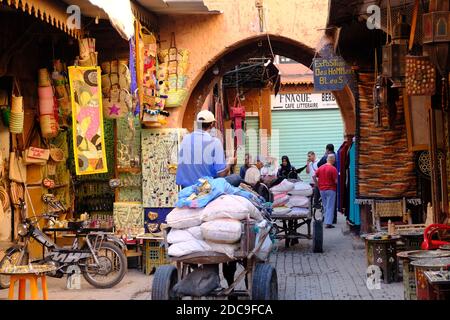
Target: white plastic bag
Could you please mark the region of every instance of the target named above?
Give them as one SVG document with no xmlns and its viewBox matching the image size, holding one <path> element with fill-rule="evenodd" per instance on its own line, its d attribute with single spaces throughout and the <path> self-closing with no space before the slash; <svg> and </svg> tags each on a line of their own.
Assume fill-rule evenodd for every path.
<svg viewBox="0 0 450 320">
<path fill-rule="evenodd" d="M 279 184 L 271 188 L 272 193 L 276 193 L 289 192 L 294 189 L 294 183 L 291 182 L 286 179 Z"/>
<path fill-rule="evenodd" d="M 212 242 L 230 244 L 236 243 L 240 240 L 242 233 L 242 225 L 240 221 L 229 219 L 218 219 L 212 221 L 206 222 L 201 225 L 202 234 L 204 239 Z"/>
<path fill-rule="evenodd" d="M 177 229 L 184 229 L 192 227 L 198 226 L 202 223 L 201 219 L 202 209 L 180 208 L 176 208 L 167 215 L 166 220 L 169 227 Z"/>
<path fill-rule="evenodd" d="M 235 195 L 223 195 L 213 201 L 206 206 L 203 210 L 201 217 L 202 221 L 209 221 L 226 218 L 237 220 L 241 220 L 248 219 L 249 217 L 259 221 L 263 219 L 261 214 L 259 210 L 247 199 L 243 197 Z"/>
</svg>

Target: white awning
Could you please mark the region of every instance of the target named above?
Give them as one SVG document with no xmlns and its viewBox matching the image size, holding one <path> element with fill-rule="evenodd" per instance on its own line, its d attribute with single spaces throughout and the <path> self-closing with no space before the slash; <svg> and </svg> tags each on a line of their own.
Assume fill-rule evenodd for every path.
<svg viewBox="0 0 450 320">
<path fill-rule="evenodd" d="M 137 2 L 147 9 L 157 14 L 219 14 L 222 12 L 215 10 L 210 10 L 203 0 L 137 0 Z"/>
</svg>

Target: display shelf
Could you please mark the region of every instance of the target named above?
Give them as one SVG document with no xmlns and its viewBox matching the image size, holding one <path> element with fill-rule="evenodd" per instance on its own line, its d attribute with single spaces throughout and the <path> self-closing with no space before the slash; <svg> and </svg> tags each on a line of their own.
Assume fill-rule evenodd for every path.
<svg viewBox="0 0 450 320">
<path fill-rule="evenodd" d="M 142 172 L 141 168 L 117 168 L 117 172 L 120 173 L 132 173 L 137 174 Z"/>
</svg>

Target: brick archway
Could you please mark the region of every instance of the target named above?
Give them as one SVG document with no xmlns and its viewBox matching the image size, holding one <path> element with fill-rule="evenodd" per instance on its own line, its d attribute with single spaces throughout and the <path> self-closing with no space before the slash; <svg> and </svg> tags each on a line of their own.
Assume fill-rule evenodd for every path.
<svg viewBox="0 0 450 320">
<path fill-rule="evenodd" d="M 205 66 L 203 68 L 204 71 L 192 82 L 191 93 L 185 107 L 178 110 L 178 121 L 176 126 L 191 129 L 194 122 L 195 115 L 200 109 L 209 93 L 220 78 L 228 71 L 229 71 L 241 62 L 253 57 L 259 56 L 263 53 L 267 56 L 271 56 L 271 48 L 275 54 L 285 56 L 308 66 L 311 65 L 315 50 L 289 38 L 274 35 L 270 35 L 270 46 L 266 35 L 249 38 L 241 41 L 224 50 L 219 54 Z M 346 87 L 344 90 L 334 93 L 341 112 L 344 125 L 344 134 L 354 136 L 356 127 L 355 100 L 350 88 Z M 214 76 L 213 69 L 217 66 L 219 69 L 219 74 Z"/>
</svg>

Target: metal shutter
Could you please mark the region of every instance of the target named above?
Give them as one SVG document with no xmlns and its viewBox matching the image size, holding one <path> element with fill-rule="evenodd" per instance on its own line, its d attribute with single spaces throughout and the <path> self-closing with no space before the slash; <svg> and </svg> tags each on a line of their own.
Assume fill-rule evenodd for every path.
<svg viewBox="0 0 450 320">
<path fill-rule="evenodd" d="M 259 118 L 257 117 L 247 117 L 246 120 L 246 153 L 249 153 L 254 160 L 260 153 L 259 150 L 260 146 L 259 129 Z"/>
<path fill-rule="evenodd" d="M 322 157 L 325 151 L 325 146 L 330 143 L 334 144 L 336 152 L 344 140 L 344 134 L 342 117 L 339 109 L 326 109 L 324 110 L 302 111 L 272 111 L 272 133 L 271 154 L 278 157 L 281 161 L 281 156 L 285 155 L 289 156 L 292 165 L 298 168 L 302 167 L 306 164 L 307 152 L 314 151 L 318 159 Z M 306 181 L 310 181 L 304 170 L 300 178 Z M 279 143 L 278 148 L 272 143 L 278 139 Z"/>
</svg>

